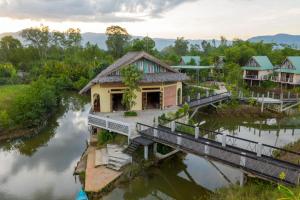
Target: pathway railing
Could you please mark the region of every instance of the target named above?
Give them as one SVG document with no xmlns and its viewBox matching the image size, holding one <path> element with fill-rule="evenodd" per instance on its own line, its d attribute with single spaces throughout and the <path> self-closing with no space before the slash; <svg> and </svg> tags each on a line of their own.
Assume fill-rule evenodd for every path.
<svg viewBox="0 0 300 200">
<path fill-rule="evenodd" d="M 235 167 L 241 168 L 246 171 L 255 175 L 261 177 L 278 182 L 284 181 L 286 184 L 299 185 L 300 171 L 300 166 L 291 164 L 284 162 L 282 162 L 266 156 L 259 157 L 256 153 L 249 152 L 239 148 L 231 148 L 228 146 L 223 146 L 221 142 L 213 141 L 199 136 L 196 138 L 190 135 L 180 133 L 176 131 L 171 129 L 161 128 L 152 127 L 144 124 L 138 123 L 137 126 L 137 131 L 143 136 L 153 140 L 157 142 L 162 143 L 187 152 L 202 156 L 206 156 L 211 158 L 222 162 Z M 279 176 L 283 173 L 285 173 L 285 179 L 281 180 Z"/>
<path fill-rule="evenodd" d="M 89 114 L 88 117 L 88 124 L 93 126 L 95 127 L 102 128 L 106 130 L 114 132 L 127 136 L 128 136 L 129 139 L 131 135 L 131 132 L 130 125 L 126 123 L 115 120 L 105 117 L 101 117 L 93 114 Z"/>
<path fill-rule="evenodd" d="M 258 157 L 265 156 L 272 157 L 272 158 L 293 164 L 294 164 L 300 167 L 300 153 L 293 151 L 274 146 L 254 141 L 239 137 L 231 135 L 205 129 L 200 128 L 196 126 L 186 124 L 179 122 L 172 122 L 175 123 L 175 131 L 179 132 L 183 134 L 187 134 L 197 136 L 197 130 L 199 135 L 210 140 L 221 142 L 224 147 L 228 146 L 235 147 L 251 152 L 256 153 Z M 287 161 L 281 157 L 292 158 L 293 161 Z"/>
<path fill-rule="evenodd" d="M 231 96 L 229 92 L 224 92 L 226 93 L 222 93 L 213 95 L 207 97 L 192 99 L 193 100 L 189 100 L 185 103 L 188 103 L 190 107 L 200 106 L 203 105 L 207 105 L 213 103 L 230 98 L 230 96 Z"/>
</svg>

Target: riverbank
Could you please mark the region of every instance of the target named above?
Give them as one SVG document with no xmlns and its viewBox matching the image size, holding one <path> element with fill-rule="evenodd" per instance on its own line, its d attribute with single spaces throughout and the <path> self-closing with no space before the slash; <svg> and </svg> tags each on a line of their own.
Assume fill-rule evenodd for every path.
<svg viewBox="0 0 300 200">
<path fill-rule="evenodd" d="M 238 186 L 234 186 L 227 188 L 223 188 L 216 191 L 216 193 L 212 194 L 211 199 L 212 200 L 274 200 L 282 198 L 283 199 L 297 199 L 296 197 L 298 197 L 300 193 L 300 187 L 292 188 L 288 188 L 295 194 L 294 198 L 290 196 L 289 196 L 284 192 L 278 189 L 278 185 L 274 184 L 264 181 L 252 178 L 248 178 L 248 182 L 242 187 Z M 286 198 L 289 197 L 291 198 Z"/>
</svg>

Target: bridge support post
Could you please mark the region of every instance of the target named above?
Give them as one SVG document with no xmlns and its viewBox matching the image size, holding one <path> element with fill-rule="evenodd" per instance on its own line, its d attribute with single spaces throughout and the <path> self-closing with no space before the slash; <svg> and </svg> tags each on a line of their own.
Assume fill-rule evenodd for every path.
<svg viewBox="0 0 300 200">
<path fill-rule="evenodd" d="M 262 113 L 264 110 L 264 93 L 262 96 L 261 110 Z"/>
<path fill-rule="evenodd" d="M 267 98 L 269 98 L 270 94 L 269 90 L 267 93 Z"/>
<path fill-rule="evenodd" d="M 182 140 L 181 134 L 178 134 L 177 139 L 177 145 L 181 146 Z"/>
<path fill-rule="evenodd" d="M 187 96 L 187 102 L 190 102 L 190 96 Z"/>
<path fill-rule="evenodd" d="M 144 145 L 144 159 L 147 160 L 148 160 L 148 151 L 149 149 L 147 144 L 145 147 Z"/>
<path fill-rule="evenodd" d="M 226 140 L 227 134 L 222 134 L 222 146 L 225 147 L 226 147 Z"/>
<path fill-rule="evenodd" d="M 155 139 L 158 135 L 158 130 L 155 128 L 153 131 L 153 137 L 155 137 Z"/>
<path fill-rule="evenodd" d="M 195 127 L 195 139 L 198 139 L 199 138 L 199 134 L 200 132 L 199 127 Z"/>
<path fill-rule="evenodd" d="M 259 93 L 257 93 L 257 101 L 260 96 Z"/>
<path fill-rule="evenodd" d="M 275 93 L 273 91 L 272 95 L 272 99 L 276 98 L 275 97 Z"/>
<path fill-rule="evenodd" d="M 175 132 L 176 126 L 175 121 L 172 121 L 171 124 L 171 131 L 174 132 Z"/>
<path fill-rule="evenodd" d="M 288 99 L 290 99 L 290 90 L 288 93 Z"/>
<path fill-rule="evenodd" d="M 201 94 L 199 93 L 197 93 L 197 98 L 198 100 L 201 99 Z"/>
<path fill-rule="evenodd" d="M 209 97 L 209 90 L 206 90 L 206 97 Z"/>
<path fill-rule="evenodd" d="M 242 171 L 241 171 L 239 183 L 241 188 L 243 185 L 244 187 L 244 185 L 246 181 L 245 179 L 246 179 L 245 173 Z"/>
<path fill-rule="evenodd" d="M 206 145 L 204 147 L 204 152 L 205 154 L 209 154 L 209 142 L 206 142 Z"/>
<path fill-rule="evenodd" d="M 261 157 L 262 153 L 262 149 L 263 147 L 262 143 L 258 143 L 257 146 L 257 150 L 256 148 L 257 154 L 258 155 L 256 156 Z"/>
<path fill-rule="evenodd" d="M 280 96 L 281 101 L 280 104 L 280 112 L 284 111 L 283 110 L 283 93 L 281 93 Z"/>
</svg>

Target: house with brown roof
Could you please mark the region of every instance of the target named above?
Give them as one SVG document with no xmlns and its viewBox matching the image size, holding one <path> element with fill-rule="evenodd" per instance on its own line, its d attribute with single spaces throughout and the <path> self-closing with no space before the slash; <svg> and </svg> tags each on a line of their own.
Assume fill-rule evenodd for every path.
<svg viewBox="0 0 300 200">
<path fill-rule="evenodd" d="M 91 102 L 94 112 L 106 112 L 121 111 L 125 109 L 122 103 L 123 94 L 126 87 L 122 81 L 120 70 L 125 67 L 136 67 L 143 72 L 143 76 L 139 82 L 140 90 L 136 92 L 135 104 L 131 110 L 162 109 L 178 105 L 182 103 L 182 82 L 188 80 L 188 75 L 179 72 L 153 56 L 143 51 L 141 52 L 130 52 L 125 55 L 116 61 L 100 73 L 83 88 L 79 93 L 84 93 L 90 91 L 91 95 Z"/>
</svg>

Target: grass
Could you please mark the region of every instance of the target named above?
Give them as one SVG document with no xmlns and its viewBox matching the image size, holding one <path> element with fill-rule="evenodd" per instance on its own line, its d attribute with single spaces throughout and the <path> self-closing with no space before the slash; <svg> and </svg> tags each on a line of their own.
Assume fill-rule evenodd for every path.
<svg viewBox="0 0 300 200">
<path fill-rule="evenodd" d="M 278 190 L 277 185 L 255 179 L 248 179 L 248 180 L 247 184 L 243 187 L 235 186 L 233 186 L 229 188 L 224 188 L 219 190 L 215 193 L 213 194 L 211 199 L 218 200 L 275 200 L 286 197 L 286 195 L 282 192 Z M 300 192 L 300 188 L 298 187 L 296 188 L 290 188 L 292 192 L 294 192 L 297 196 Z"/>
<path fill-rule="evenodd" d="M 24 92 L 29 86 L 27 85 L 7 85 L 5 86 L 0 86 L 0 111 L 3 110 L 8 110 L 11 108 L 10 106 L 16 97 Z"/>
<path fill-rule="evenodd" d="M 138 115 L 137 112 L 133 111 L 126 111 L 125 113 L 124 111 L 124 116 L 127 117 L 134 117 Z"/>
</svg>

